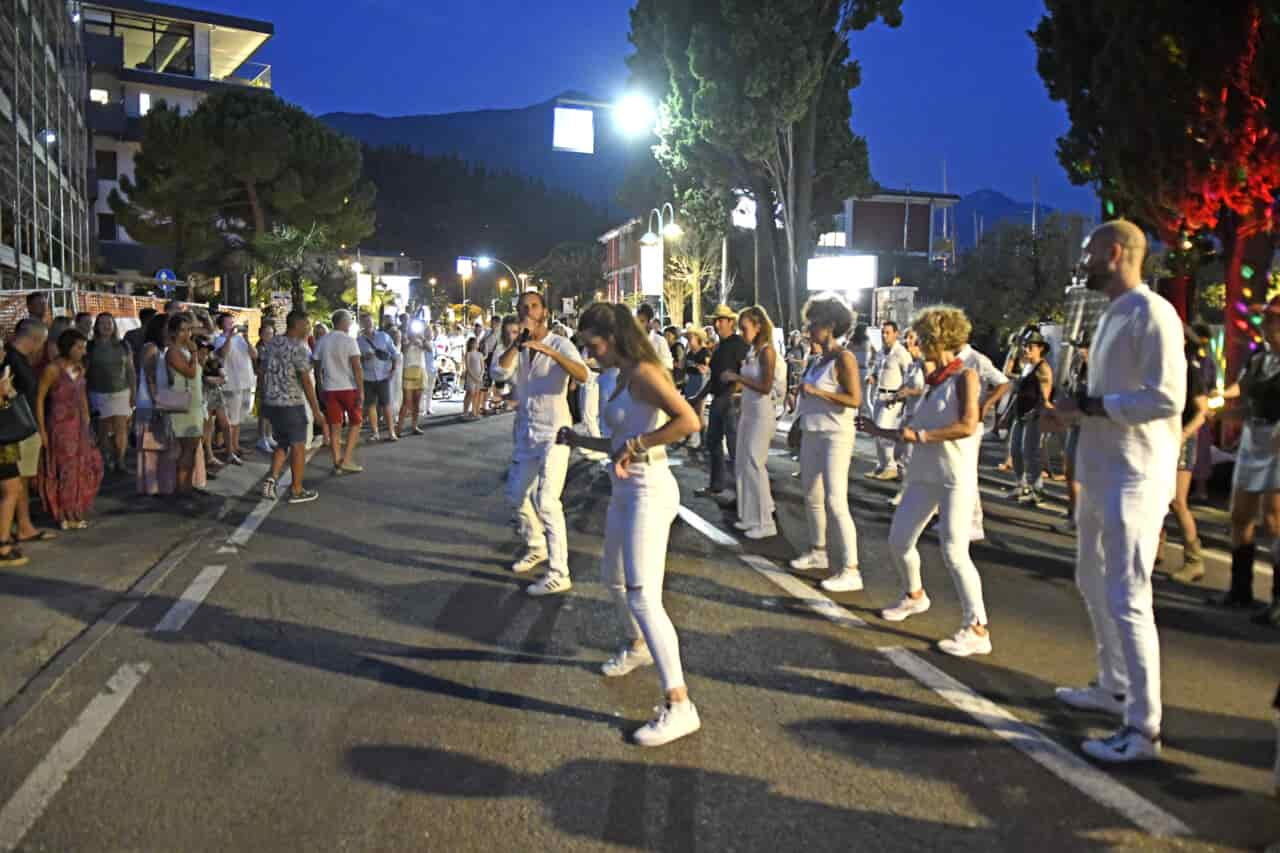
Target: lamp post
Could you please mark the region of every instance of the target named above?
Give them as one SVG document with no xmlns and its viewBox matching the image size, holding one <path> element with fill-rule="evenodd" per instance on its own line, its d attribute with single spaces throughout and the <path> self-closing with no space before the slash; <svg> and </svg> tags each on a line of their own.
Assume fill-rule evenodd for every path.
<svg viewBox="0 0 1280 853">
<path fill-rule="evenodd" d="M 662 322 L 666 322 L 665 297 L 665 257 L 664 246 L 666 240 L 677 240 L 682 236 L 683 230 L 676 221 L 674 206 L 670 203 L 666 203 L 660 208 L 654 208 L 649 215 L 647 232 L 640 238 L 642 255 L 641 262 L 642 293 L 653 285 L 657 288 L 659 300 L 659 316 Z M 657 230 L 652 229 L 656 216 Z M 652 270 L 651 275 L 645 275 L 648 270 Z M 670 211 L 669 217 L 665 214 Z"/>
</svg>

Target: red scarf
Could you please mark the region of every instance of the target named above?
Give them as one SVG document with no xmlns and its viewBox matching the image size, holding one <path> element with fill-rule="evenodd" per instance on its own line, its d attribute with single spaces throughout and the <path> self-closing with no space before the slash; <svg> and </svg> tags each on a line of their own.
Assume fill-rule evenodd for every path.
<svg viewBox="0 0 1280 853">
<path fill-rule="evenodd" d="M 925 379 L 926 383 L 933 388 L 939 385 L 955 374 L 962 370 L 964 366 L 961 359 L 956 358 L 943 368 L 936 370 Z"/>
</svg>

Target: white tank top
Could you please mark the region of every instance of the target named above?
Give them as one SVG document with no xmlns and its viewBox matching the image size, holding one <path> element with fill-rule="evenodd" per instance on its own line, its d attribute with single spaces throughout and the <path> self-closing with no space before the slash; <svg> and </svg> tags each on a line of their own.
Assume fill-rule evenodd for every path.
<svg viewBox="0 0 1280 853">
<path fill-rule="evenodd" d="M 771 392 L 767 394 L 762 394 L 744 385 L 741 400 L 741 416 L 752 418 L 772 418 L 775 413 Z M 764 366 L 760 358 L 760 352 L 752 345 L 739 373 L 745 378 L 755 381 L 763 381 L 764 375 Z"/>
<path fill-rule="evenodd" d="M 855 413 L 853 409 L 805 394 L 801 394 L 798 402 L 797 413 L 803 431 L 816 432 L 843 433 L 852 438 L 856 432 Z M 824 361 L 818 360 L 803 374 L 802 383 L 812 384 L 820 390 L 840 394 L 843 390 L 836 376 L 835 368 L 839 355 Z"/>
<path fill-rule="evenodd" d="M 604 409 L 605 420 L 610 429 L 611 448 L 615 451 L 624 445 L 627 440 L 656 430 L 667 421 L 666 413 L 651 404 L 637 400 L 631 396 L 628 385 L 620 388 L 614 397 L 607 402 Z M 649 451 L 649 465 L 667 466 L 666 448 L 654 448 Z"/>
<path fill-rule="evenodd" d="M 918 443 L 913 446 L 911 460 L 907 470 L 907 481 L 977 488 L 978 478 L 978 462 L 982 435 L 979 431 L 966 438 L 941 442 Z M 962 402 L 959 396 L 959 372 L 937 386 L 927 387 L 908 423 L 916 431 L 941 429 L 957 422 L 962 416 Z"/>
</svg>

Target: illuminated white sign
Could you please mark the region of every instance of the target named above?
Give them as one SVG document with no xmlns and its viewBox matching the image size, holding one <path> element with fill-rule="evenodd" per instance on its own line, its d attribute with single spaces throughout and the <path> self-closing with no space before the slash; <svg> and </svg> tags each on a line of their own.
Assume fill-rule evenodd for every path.
<svg viewBox="0 0 1280 853">
<path fill-rule="evenodd" d="M 807 262 L 807 286 L 810 291 L 824 291 L 844 292 L 875 288 L 877 279 L 878 264 L 876 255 L 838 255 L 813 258 Z"/>
<path fill-rule="evenodd" d="M 554 111 L 553 146 L 555 150 L 575 153 L 594 154 L 594 112 L 590 109 L 562 107 L 556 107 Z"/>
<path fill-rule="evenodd" d="M 473 259 L 464 257 L 459 257 L 456 262 L 456 271 L 459 276 L 465 279 L 471 278 L 474 272 L 474 263 Z"/>
<path fill-rule="evenodd" d="M 372 275 L 368 273 L 359 273 L 357 276 L 357 304 L 361 306 L 371 305 L 373 292 Z"/>
<path fill-rule="evenodd" d="M 663 272 L 664 258 L 662 245 L 660 241 L 650 245 L 641 245 L 640 250 L 641 272 L 641 293 L 646 296 L 663 296 Z"/>
</svg>

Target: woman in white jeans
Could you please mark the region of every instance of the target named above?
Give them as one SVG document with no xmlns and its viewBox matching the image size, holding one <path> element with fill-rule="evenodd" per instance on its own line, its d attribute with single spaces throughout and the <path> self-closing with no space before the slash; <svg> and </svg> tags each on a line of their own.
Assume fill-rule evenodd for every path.
<svg viewBox="0 0 1280 853">
<path fill-rule="evenodd" d="M 610 453 L 612 493 L 607 513 L 602 562 L 602 580 L 611 593 L 630 642 L 602 666 L 603 675 L 621 677 L 642 666 L 656 664 L 665 695 L 656 717 L 632 735 L 637 744 L 656 747 L 697 731 L 701 723 L 684 681 L 676 632 L 661 600 L 669 533 L 679 505 L 679 489 L 667 463 L 665 445 L 680 441 L 698 428 L 698 421 L 687 401 L 681 395 L 628 308 L 624 306 L 597 302 L 584 311 L 578 329 L 588 351 L 603 368 L 619 368 L 616 388 L 604 404 L 605 416 L 611 427 L 611 438 L 591 438 L 564 427 L 557 438 L 562 443 Z"/>
<path fill-rule="evenodd" d="M 860 591 L 864 585 L 858 568 L 856 528 L 848 505 L 848 473 L 856 435 L 855 414 L 863 402 L 859 368 L 854 355 L 837 343 L 853 325 L 853 313 L 836 297 L 817 297 L 806 303 L 803 314 L 812 345 L 819 351 L 801 378 L 797 410 L 801 426 L 801 474 L 812 549 L 791 561 L 793 570 L 833 569 L 833 574 L 820 584 L 830 592 Z M 830 530 L 833 540 L 828 550 L 827 536 Z"/>
<path fill-rule="evenodd" d="M 721 380 L 727 383 L 741 383 L 743 388 L 735 451 L 735 461 L 738 521 L 733 525 L 749 539 L 761 539 L 777 536 L 777 529 L 773 517 L 774 509 L 767 467 L 768 451 L 776 429 L 777 414 L 772 396 L 774 372 L 778 367 L 778 357 L 772 342 L 773 326 L 766 312 L 759 306 L 752 306 L 739 313 L 739 327 L 743 337 L 751 346 L 740 372 L 726 371 Z"/>
<path fill-rule="evenodd" d="M 882 611 L 883 619 L 897 622 L 927 611 L 932 606 L 922 584 L 917 541 L 936 510 L 940 516 L 938 529 L 943 559 L 954 580 L 963 613 L 961 628 L 951 637 L 938 642 L 939 651 L 961 657 L 992 652 L 979 573 L 968 552 L 975 504 L 978 498 L 979 408 L 980 379 L 956 354 L 967 342 L 972 325 L 960 308 L 935 306 L 921 310 L 911 323 L 926 359 L 937 366 L 926 379 L 926 389 L 908 423 L 896 430 L 880 429 L 866 422 L 867 430 L 878 437 L 900 440 L 912 446 L 911 464 L 907 470 L 907 485 L 889 531 L 890 555 L 903 581 L 903 597 L 897 604 Z"/>
</svg>

